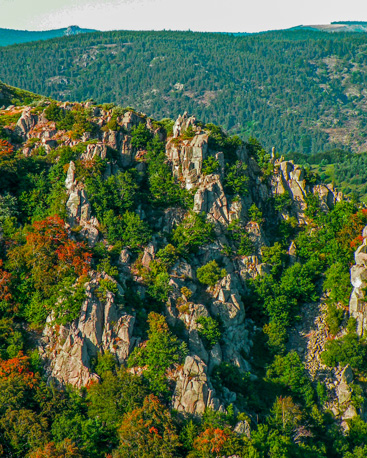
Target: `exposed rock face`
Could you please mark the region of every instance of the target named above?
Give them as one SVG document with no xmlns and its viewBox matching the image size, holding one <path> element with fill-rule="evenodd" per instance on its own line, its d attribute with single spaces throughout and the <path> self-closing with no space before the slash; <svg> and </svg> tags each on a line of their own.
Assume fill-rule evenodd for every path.
<svg viewBox="0 0 367 458">
<path fill-rule="evenodd" d="M 229 216 L 227 199 L 224 193 L 222 184 L 219 175 L 209 175 L 205 176 L 194 197 L 194 211 L 200 213 L 205 212 L 212 221 L 217 222 L 223 225 L 228 225 L 229 221 Z"/>
<path fill-rule="evenodd" d="M 208 156 L 208 135 L 203 132 L 194 136 L 192 140 L 184 140 L 181 144 L 177 144 L 173 139 L 168 142 L 166 148 L 166 154 L 173 167 L 173 172 L 176 177 L 184 182 L 187 189 L 191 189 L 199 184 L 203 163 L 203 162 Z"/>
<path fill-rule="evenodd" d="M 105 298 L 98 297 L 101 275 L 94 275 L 93 279 L 87 284 L 86 291 L 87 298 L 82 306 L 79 318 L 66 326 L 56 326 L 52 324 L 53 316 L 48 317 L 48 324 L 44 331 L 41 345 L 41 353 L 46 363 L 48 379 L 62 385 L 71 384 L 78 387 L 85 386 L 99 377 L 93 372 L 93 366 L 98 353 L 110 352 L 115 355 L 117 363 L 121 364 L 126 360 L 137 341 L 132 335 L 135 318 L 121 311 L 115 301 L 114 295 L 108 291 Z M 102 276 L 112 281 L 107 275 Z"/>
<path fill-rule="evenodd" d="M 94 246 L 98 240 L 99 236 L 99 232 L 98 229 L 99 223 L 97 219 L 91 215 L 91 206 L 85 190 L 78 185 L 75 179 L 75 165 L 71 160 L 68 170 L 65 182 L 65 186 L 69 195 L 69 197 L 66 203 L 66 207 L 68 218 L 68 223 L 72 226 L 81 226 L 81 234 L 86 237 L 90 246 Z M 91 154 L 97 149 L 97 145 L 87 145 L 96 147 L 95 150 L 89 149 L 86 154 Z M 103 148 L 98 150 L 102 152 Z"/>
<path fill-rule="evenodd" d="M 220 407 L 220 403 L 219 399 L 215 397 L 215 392 L 208 381 L 207 372 L 207 367 L 201 359 L 197 356 L 187 356 L 185 362 L 183 369 L 179 372 L 172 404 L 173 408 L 179 411 L 194 414 L 202 414 L 208 406 L 217 411 Z"/>
<path fill-rule="evenodd" d="M 219 282 L 216 286 L 213 293 L 214 300 L 210 309 L 214 315 L 219 317 L 223 324 L 224 332 L 222 336 L 222 341 L 221 350 L 223 354 L 223 359 L 231 362 L 242 370 L 246 371 L 250 370 L 249 363 L 243 359 L 243 353 L 249 354 L 251 343 L 248 335 L 248 331 L 245 327 L 245 310 L 244 305 L 241 299 L 240 291 L 244 291 L 240 279 L 236 274 L 229 274 Z"/>
<path fill-rule="evenodd" d="M 350 269 L 351 277 L 351 281 L 353 288 L 349 303 L 349 312 L 357 321 L 357 331 L 359 335 L 366 333 L 367 327 L 367 305 L 364 288 L 367 286 L 367 241 L 366 237 L 367 227 L 363 231 L 363 244 L 356 249 L 355 256 L 355 265 Z"/>
<path fill-rule="evenodd" d="M 186 111 L 182 116 L 180 115 L 177 119 L 173 127 L 173 137 L 176 138 L 178 137 L 186 131 L 189 127 L 190 126 L 195 130 L 197 130 L 196 123 L 196 118 L 193 116 L 189 117 Z"/>
<path fill-rule="evenodd" d="M 28 138 L 28 135 L 32 128 L 37 124 L 38 120 L 38 116 L 31 113 L 32 108 L 28 107 L 26 107 L 17 123 L 17 130 L 24 138 Z"/>
<path fill-rule="evenodd" d="M 305 174 L 303 167 L 293 164 L 293 161 L 274 161 L 275 169 L 272 181 L 273 194 L 278 195 L 282 195 L 288 193 L 292 201 L 292 210 L 300 223 L 305 223 L 304 210 L 307 208 L 306 199 L 307 194 L 312 193 L 319 196 L 322 210 L 326 211 L 330 210 L 336 203 L 342 199 L 342 194 L 336 192 L 332 185 L 316 185 L 312 187 L 306 183 Z"/>
</svg>

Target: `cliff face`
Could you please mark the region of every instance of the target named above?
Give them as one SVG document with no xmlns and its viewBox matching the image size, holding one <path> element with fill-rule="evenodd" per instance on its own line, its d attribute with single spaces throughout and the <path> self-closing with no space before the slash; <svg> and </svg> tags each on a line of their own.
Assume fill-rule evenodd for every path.
<svg viewBox="0 0 367 458">
<path fill-rule="evenodd" d="M 87 104 L 81 108 L 88 110 L 98 131 L 91 142 L 91 132 L 84 132 L 79 139 L 73 139 L 67 131 L 57 127 L 57 122 L 48 120 L 45 110 L 24 109 L 15 130 L 24 142 L 19 151 L 26 157 L 33 156 L 36 147 L 43 147 L 46 155 L 61 146 L 81 147 L 78 158 L 66 164 L 67 173 L 65 182 L 67 223 L 79 240 L 83 240 L 92 248 L 101 243 L 110 249 L 105 237 L 106 229 L 97 218 L 85 185 L 78 177 L 78 163 L 90 164 L 106 161 L 102 180 L 107 180 L 130 168 L 141 174 L 146 173 L 145 149 L 136 145 L 133 140 L 137 127 L 165 142 L 165 159 L 178 183 L 193 195 L 192 212 L 204 216 L 207 223 L 213 224 L 214 237 L 209 244 L 199 246 L 195 256 L 179 256 L 169 271 L 169 290 L 163 311 L 170 326 L 181 331 L 189 349 L 183 366 L 177 366 L 169 378 L 174 384 L 172 406 L 179 411 L 195 414 L 203 413 L 206 407 L 222 410 L 236 400 L 236 394 L 225 387 L 217 394 L 212 379 L 213 370 L 223 362 L 232 364 L 242 372 L 251 372 L 250 359 L 254 322 L 246 317 L 244 298 L 248 292 L 247 280 L 269 272 L 270 267 L 262 261 L 262 248 L 271 244 L 274 227 L 282 221 L 295 220 L 298 225 L 308 224 L 305 214 L 307 196 L 318 195 L 325 213 L 342 197 L 332 187 L 308 182 L 304 169 L 288 161 L 274 158 L 270 161 L 273 170 L 270 178 L 266 178 L 258 163 L 245 145 L 239 145 L 233 153 L 237 164 L 241 164 L 248 191 L 235 196 L 228 191 L 225 152 L 211 144 L 210 134 L 194 117 L 180 116 L 173 125 L 173 135 L 167 137 L 163 128 L 144 115 L 129 110 L 115 116 L 113 111 Z M 98 355 L 111 353 L 118 364 L 123 365 L 131 353 L 142 341 L 136 330 L 139 320 L 136 310 L 119 304 L 118 297 L 126 297 L 128 290 L 144 298 L 148 291 L 140 271 L 136 269 L 136 256 L 124 247 L 119 256 L 118 278 L 112 278 L 104 272 L 91 271 L 86 285 L 86 296 L 77 319 L 66 325 L 55 325 L 53 313 L 49 316 L 39 346 L 49 380 L 61 385 L 86 386 L 100 378 L 94 371 Z M 167 245 L 167 238 L 187 214 L 187 210 L 174 206 L 163 210 L 148 209 L 139 204 L 135 211 L 144 220 L 153 215 L 155 235 L 139 258 L 142 268 L 148 271 L 157 259 L 158 248 Z M 236 222 L 241 224 L 251 244 L 251 252 L 238 256 L 229 256 L 227 250 L 234 246 L 228 230 Z M 197 280 L 197 268 L 215 260 L 225 269 L 225 274 L 213 285 L 203 288 Z M 205 342 L 198 323 L 199 318 L 212 318 L 221 324 L 221 339 L 210 346 Z M 287 204 L 279 214 L 275 212 L 270 202 L 278 196 L 287 198 Z M 262 214 L 266 224 L 252 216 L 251 209 L 254 205 Z M 101 295 L 102 285 L 107 281 L 114 284 L 113 290 Z M 77 106 L 65 104 L 60 107 L 63 113 L 68 113 Z M 209 160 L 216 162 L 215 170 L 207 171 Z M 185 288 L 190 291 L 191 297 L 185 296 Z M 351 305 L 352 313 L 359 308 Z M 113 129 L 108 128 L 114 121 Z M 290 246 L 289 253 L 295 250 Z"/>
<path fill-rule="evenodd" d="M 365 289 L 367 285 L 367 243 L 366 239 L 367 235 L 367 226 L 362 233 L 363 244 L 357 248 L 354 256 L 355 258 L 355 263 L 351 268 L 350 275 L 351 273 L 351 282 L 353 289 L 349 303 L 349 314 L 357 320 L 357 331 L 359 335 L 365 335 L 367 328 L 367 307 L 365 297 Z"/>
</svg>

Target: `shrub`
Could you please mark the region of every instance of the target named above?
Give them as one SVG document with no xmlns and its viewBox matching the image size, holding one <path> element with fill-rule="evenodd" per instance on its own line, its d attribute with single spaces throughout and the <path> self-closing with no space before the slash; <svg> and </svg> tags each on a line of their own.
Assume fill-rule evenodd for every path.
<svg viewBox="0 0 367 458">
<path fill-rule="evenodd" d="M 350 275 L 348 266 L 343 265 L 341 262 L 338 262 L 333 264 L 329 267 L 325 273 L 325 280 L 323 285 L 323 289 L 329 291 L 330 299 L 335 302 L 341 302 L 344 306 L 348 305 L 351 292 L 352 288 L 350 281 Z"/>
<path fill-rule="evenodd" d="M 198 332 L 201 338 L 203 339 L 205 347 L 210 351 L 214 346 L 216 344 L 220 341 L 222 334 L 220 330 L 220 326 L 218 321 L 210 316 L 208 317 L 201 316 L 195 321 L 200 325 L 198 328 Z"/>
<path fill-rule="evenodd" d="M 261 226 L 264 221 L 263 215 L 261 211 L 261 209 L 260 211 L 256 205 L 257 204 L 252 204 L 248 212 L 250 220 L 259 224 Z"/>
<path fill-rule="evenodd" d="M 267 372 L 267 376 L 272 382 L 280 384 L 283 388 L 285 393 L 290 393 L 294 395 L 294 397 L 304 401 L 306 405 L 310 406 L 313 402 L 314 392 L 310 380 L 308 379 L 306 371 L 297 353 L 292 351 L 285 356 L 276 355 L 273 363 L 272 363 Z"/>
<path fill-rule="evenodd" d="M 225 189 L 232 195 L 238 195 L 243 196 L 247 194 L 248 190 L 247 184 L 248 182 L 248 178 L 245 174 L 247 167 L 242 161 L 237 161 L 232 165 L 227 164 L 226 168 L 226 172 L 224 182 Z"/>
<path fill-rule="evenodd" d="M 186 251 L 197 252 L 200 247 L 213 240 L 214 234 L 214 225 L 206 220 L 205 214 L 198 214 L 191 211 L 178 226 L 173 230 L 173 241 L 177 244 L 179 251 Z"/>
<path fill-rule="evenodd" d="M 197 318 L 195 322 L 199 324 L 198 331 L 199 335 L 203 338 L 205 347 L 210 351 L 213 346 L 220 341 L 221 337 L 220 325 L 217 320 L 211 317 L 206 317 L 200 316 L 202 317 Z"/>
<path fill-rule="evenodd" d="M 213 286 L 222 278 L 227 275 L 226 270 L 220 268 L 215 260 L 214 260 L 197 269 L 197 277 L 200 282 L 206 285 Z"/>
<path fill-rule="evenodd" d="M 272 247 L 262 247 L 262 261 L 271 265 L 272 266 L 271 273 L 275 276 L 279 276 L 285 264 L 287 253 L 285 249 L 283 249 L 280 243 L 276 242 Z"/>
<path fill-rule="evenodd" d="M 212 156 L 209 156 L 208 158 L 203 161 L 202 172 L 203 175 L 207 175 L 214 174 L 218 170 L 220 165 L 218 161 Z"/>
<path fill-rule="evenodd" d="M 180 363 L 187 354 L 186 343 L 180 343 L 176 336 L 171 333 L 164 317 L 156 313 L 151 312 L 148 317 L 149 328 L 148 335 L 148 339 L 145 345 L 134 349 L 133 353 L 129 356 L 128 367 L 139 366 L 143 367 L 147 366 L 144 375 L 147 379 L 153 392 L 160 394 L 168 392 L 166 377 L 166 371 L 176 363 Z"/>
<path fill-rule="evenodd" d="M 335 367 L 339 364 L 344 366 L 348 364 L 354 369 L 358 371 L 366 371 L 367 353 L 367 348 L 366 341 L 358 336 L 354 331 L 339 339 L 326 342 L 325 351 L 321 354 L 321 358 L 324 364 L 330 367 Z"/>
<path fill-rule="evenodd" d="M 344 316 L 344 310 L 334 305 L 330 304 L 328 304 L 328 306 L 326 318 L 326 322 L 328 326 L 329 330 L 332 335 L 336 335 L 338 332 Z"/>
</svg>

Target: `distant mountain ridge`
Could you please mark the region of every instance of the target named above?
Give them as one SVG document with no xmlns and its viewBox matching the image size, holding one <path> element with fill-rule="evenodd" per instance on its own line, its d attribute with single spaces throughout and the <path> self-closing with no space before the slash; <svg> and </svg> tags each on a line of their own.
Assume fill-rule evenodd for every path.
<svg viewBox="0 0 367 458">
<path fill-rule="evenodd" d="M 97 30 L 91 29 L 85 29 L 75 25 L 65 28 L 43 31 L 35 31 L 19 30 L 0 28 L 0 46 L 6 46 L 14 44 L 19 44 L 33 41 L 44 40 L 66 36 L 75 35 L 77 34 L 94 32 Z"/>
<path fill-rule="evenodd" d="M 291 28 L 287 30 L 298 30 L 302 29 L 318 31 L 329 32 L 358 32 L 367 33 L 367 21 L 336 21 L 329 24 L 309 25 L 302 25 Z"/>
</svg>

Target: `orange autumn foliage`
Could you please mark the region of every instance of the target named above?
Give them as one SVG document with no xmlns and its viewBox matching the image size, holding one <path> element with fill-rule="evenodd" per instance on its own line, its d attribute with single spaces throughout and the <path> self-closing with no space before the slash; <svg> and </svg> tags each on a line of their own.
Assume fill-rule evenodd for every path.
<svg viewBox="0 0 367 458">
<path fill-rule="evenodd" d="M 56 215 L 34 223 L 27 232 L 25 245 L 18 246 L 7 253 L 13 265 L 25 264 L 31 270 L 36 287 L 45 290 L 51 285 L 58 281 L 64 274 L 70 271 L 78 276 L 85 275 L 88 273 L 90 262 L 92 256 L 84 242 L 76 242 L 70 239 L 64 220 Z"/>
<path fill-rule="evenodd" d="M 24 356 L 20 353 L 18 357 L 5 360 L 0 360 L 0 379 L 4 379 L 10 381 L 16 378 L 21 378 L 23 384 L 26 388 L 30 389 L 34 388 L 38 380 L 37 376 L 29 370 L 29 358 L 26 356 Z"/>
<path fill-rule="evenodd" d="M 201 452 L 206 453 L 211 453 L 217 455 L 222 451 L 224 446 L 228 440 L 230 436 L 229 431 L 211 427 L 202 432 L 194 441 L 194 449 Z"/>
<path fill-rule="evenodd" d="M 175 451 L 179 444 L 177 435 L 170 413 L 166 407 L 161 403 L 157 397 L 152 394 L 145 398 L 142 408 L 136 409 L 129 413 L 125 414 L 119 430 L 120 446 L 116 455 L 119 458 L 124 458 L 132 456 L 138 456 L 141 458 L 153 458 L 161 456 L 175 456 Z"/>
<path fill-rule="evenodd" d="M 2 158 L 6 158 L 12 155 L 14 148 L 8 141 L 0 139 L 0 159 Z"/>
<path fill-rule="evenodd" d="M 49 442 L 43 447 L 35 451 L 30 454 L 30 458 L 83 458 L 79 450 L 75 445 L 70 439 L 65 439 L 62 443 L 57 445 L 53 442 Z"/>
</svg>

